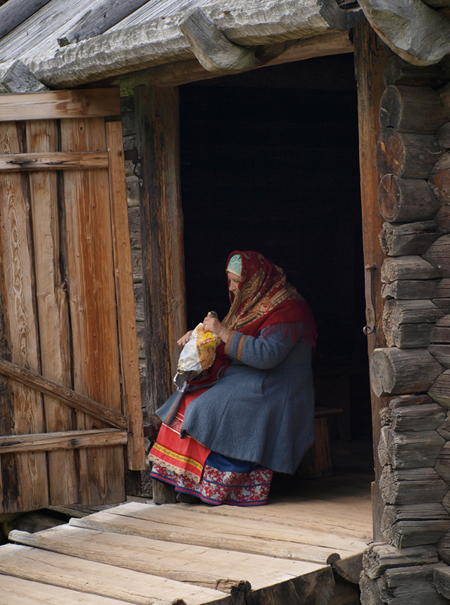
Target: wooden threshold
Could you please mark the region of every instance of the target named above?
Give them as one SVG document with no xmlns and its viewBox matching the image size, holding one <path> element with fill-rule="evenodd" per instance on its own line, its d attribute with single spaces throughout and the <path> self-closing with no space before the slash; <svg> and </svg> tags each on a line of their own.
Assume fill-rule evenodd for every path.
<svg viewBox="0 0 450 605">
<path fill-rule="evenodd" d="M 150 502 L 133 501 L 80 518 L 72 518 L 69 523 L 35 533 L 13 530 L 9 538 L 13 543 L 0 547 L 0 584 L 5 605 L 32 603 L 29 594 L 48 603 L 108 605 L 129 603 L 163 605 L 174 603 L 189 605 L 276 605 L 283 603 L 318 605 L 337 604 L 335 585 L 336 573 L 353 583 L 356 593 L 363 549 L 371 538 L 371 510 L 368 485 L 365 494 L 352 495 L 344 485 L 334 498 L 325 487 L 315 498 L 307 489 L 314 481 L 306 485 L 304 496 L 277 496 L 265 507 L 241 507 L 174 504 L 156 505 Z M 339 484 L 330 480 L 327 487 Z"/>
</svg>

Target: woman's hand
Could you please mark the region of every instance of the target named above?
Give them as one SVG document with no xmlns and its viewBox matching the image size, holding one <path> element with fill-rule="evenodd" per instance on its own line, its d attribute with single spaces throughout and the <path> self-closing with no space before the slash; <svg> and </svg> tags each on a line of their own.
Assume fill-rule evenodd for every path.
<svg viewBox="0 0 450 605">
<path fill-rule="evenodd" d="M 189 340 L 191 335 L 193 331 L 189 331 L 180 338 L 177 342 L 178 345 L 181 346 L 185 346 Z"/>
<path fill-rule="evenodd" d="M 207 315 L 203 321 L 203 329 L 205 333 L 209 331 L 213 334 L 218 336 L 225 344 L 232 333 L 232 332 L 223 326 L 218 319 Z"/>
</svg>

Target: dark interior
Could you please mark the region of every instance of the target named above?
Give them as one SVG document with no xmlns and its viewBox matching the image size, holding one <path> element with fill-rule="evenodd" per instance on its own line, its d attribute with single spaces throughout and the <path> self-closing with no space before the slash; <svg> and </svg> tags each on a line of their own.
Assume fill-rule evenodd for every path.
<svg viewBox="0 0 450 605">
<path fill-rule="evenodd" d="M 284 269 L 288 279 L 308 301 L 315 315 L 319 335 L 314 360 L 317 403 L 343 410 L 330 420 L 333 441 L 371 441 L 371 419 L 366 339 L 361 330 L 365 324 L 364 303 L 364 272 L 358 155 L 357 97 L 352 54 L 345 54 L 268 67 L 242 74 L 198 82 L 180 87 L 181 173 L 184 224 L 188 325 L 191 329 L 212 309 L 223 318 L 229 307 L 225 269 L 227 255 L 234 250 L 256 250 Z"/>
</svg>

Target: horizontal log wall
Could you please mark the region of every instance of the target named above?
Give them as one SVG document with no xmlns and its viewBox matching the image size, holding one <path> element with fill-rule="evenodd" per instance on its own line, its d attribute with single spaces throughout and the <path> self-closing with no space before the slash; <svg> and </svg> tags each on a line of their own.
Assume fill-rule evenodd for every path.
<svg viewBox="0 0 450 605">
<path fill-rule="evenodd" d="M 381 413 L 382 430 L 378 448 L 379 461 L 384 468 L 379 483 L 384 505 L 381 530 L 386 543 L 372 544 L 364 555 L 364 569 L 361 579 L 361 603 L 373 605 L 396 602 L 445 604 L 450 592 L 450 483 L 450 87 L 441 67 L 421 68 L 409 66 L 397 57 L 388 62 L 385 74 L 386 90 L 381 102 L 380 119 L 382 131 L 377 148 L 377 167 L 380 179 L 379 192 L 380 213 L 386 221 L 380 234 L 380 244 L 387 257 L 382 267 L 383 325 L 387 348 L 374 350 L 371 360 L 371 379 L 374 392 L 379 396 L 397 395 Z"/>
</svg>

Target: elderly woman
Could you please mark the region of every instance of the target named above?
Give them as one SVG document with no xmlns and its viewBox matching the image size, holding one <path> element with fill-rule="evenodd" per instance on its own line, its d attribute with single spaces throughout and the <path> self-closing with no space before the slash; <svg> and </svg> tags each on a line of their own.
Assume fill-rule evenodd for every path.
<svg viewBox="0 0 450 605">
<path fill-rule="evenodd" d="M 222 322 L 210 316 L 204 318 L 204 330 L 220 336 L 222 343 L 217 349 L 214 363 L 206 375 L 190 382 L 184 393 L 174 393 L 156 413 L 163 421 L 156 443 L 148 455 L 153 464 L 151 477 L 175 486 L 180 501 L 187 501 L 193 496 L 211 504 L 228 504 L 245 506 L 266 504 L 273 472 L 294 473 L 304 454 L 314 440 L 314 398 L 311 365 L 311 351 L 316 339 L 316 329 L 310 309 L 305 301 L 287 281 L 282 270 L 258 253 L 234 251 L 229 257 L 226 268 L 231 306 L 229 313 Z M 177 342 L 182 346 L 190 339 L 190 331 Z"/>
</svg>

